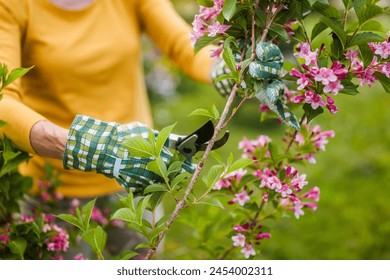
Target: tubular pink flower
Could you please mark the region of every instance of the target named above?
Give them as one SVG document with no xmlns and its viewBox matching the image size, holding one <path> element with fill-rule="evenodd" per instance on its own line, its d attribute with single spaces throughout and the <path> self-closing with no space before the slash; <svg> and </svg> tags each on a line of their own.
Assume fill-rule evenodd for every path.
<svg viewBox="0 0 390 280">
<path fill-rule="evenodd" d="M 242 232 L 246 231 L 246 228 L 242 226 L 238 225 L 235 225 L 233 228 L 234 231 L 238 232 Z"/>
<path fill-rule="evenodd" d="M 258 239 L 267 239 L 271 238 L 271 234 L 268 232 L 265 232 L 257 234 L 255 238 Z"/>
<path fill-rule="evenodd" d="M 0 234 L 0 242 L 4 244 L 5 245 L 7 245 L 9 242 L 9 238 L 8 236 L 4 234 Z"/>
<path fill-rule="evenodd" d="M 245 245 L 245 236 L 240 233 L 236 235 L 231 238 L 232 239 L 234 243 L 233 242 L 233 246 L 238 247 L 236 246 L 244 247 Z"/>
<path fill-rule="evenodd" d="M 387 64 L 382 64 L 380 67 L 380 72 L 385 75 L 389 78 L 390 78 L 390 62 L 385 63 Z"/>
<path fill-rule="evenodd" d="M 211 24 L 213 25 L 209 25 L 207 31 L 208 29 L 209 34 L 207 35 L 210 37 L 214 37 L 218 34 L 225 34 L 225 33 L 230 27 L 229 25 L 221 24 L 218 22 L 216 21 Z"/>
<path fill-rule="evenodd" d="M 311 189 L 306 193 L 302 195 L 302 198 L 305 198 L 313 200 L 318 202 L 320 197 L 320 189 L 316 186 Z"/>
</svg>

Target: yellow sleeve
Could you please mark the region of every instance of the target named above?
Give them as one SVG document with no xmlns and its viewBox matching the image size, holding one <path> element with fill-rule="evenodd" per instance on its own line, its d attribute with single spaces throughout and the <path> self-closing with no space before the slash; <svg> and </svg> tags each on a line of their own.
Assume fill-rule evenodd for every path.
<svg viewBox="0 0 390 280">
<path fill-rule="evenodd" d="M 209 73 L 212 60 L 209 56 L 210 54 L 210 48 L 203 49 L 194 56 L 194 50 L 191 44 L 190 35 L 191 27 L 177 14 L 172 5 L 168 0 L 140 0 L 138 5 L 141 23 L 144 30 L 161 50 L 161 51 L 175 62 L 177 66 L 193 79 L 204 82 L 210 82 L 210 77 Z"/>
<path fill-rule="evenodd" d="M 37 122 L 46 118 L 22 104 L 22 94 L 20 88 L 21 79 L 19 79 L 3 90 L 2 94 L 4 94 L 3 98 L 0 102 L 0 119 L 9 124 L 1 129 L 1 134 L 5 134 L 20 148 L 28 152 L 34 152 L 31 146 L 29 138 L 31 127 Z M 32 65 L 22 65 L 21 60 L 21 45 L 23 42 L 23 36 L 25 31 L 26 21 L 26 10 L 25 1 L 9 0 L 0 0 L 0 63 L 6 65 L 9 71 L 21 66 L 28 67 Z"/>
</svg>

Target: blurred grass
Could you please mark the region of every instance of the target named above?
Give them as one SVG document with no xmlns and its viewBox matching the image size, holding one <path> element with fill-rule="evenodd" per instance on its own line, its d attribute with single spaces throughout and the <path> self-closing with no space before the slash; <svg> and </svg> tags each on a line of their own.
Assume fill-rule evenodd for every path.
<svg viewBox="0 0 390 280">
<path fill-rule="evenodd" d="M 261 244 L 262 254 L 255 257 L 261 259 L 365 259 L 369 260 L 390 259 L 390 131 L 388 127 L 390 120 L 390 97 L 379 85 L 372 88 L 364 87 L 358 96 L 338 95 L 336 101 L 340 111 L 335 115 L 324 114 L 316 119 L 315 123 L 320 124 L 323 130 L 333 129 L 337 136 L 330 140 L 326 151 L 316 156 L 317 164 L 299 168 L 300 172 L 308 174 L 309 187 L 319 186 L 321 190 L 321 198 L 316 212 L 308 210 L 299 220 L 292 217 L 272 221 L 270 225 L 272 237 Z M 174 132 L 184 134 L 192 132 L 208 119 L 200 117 L 187 117 L 189 113 L 198 108 L 209 108 L 213 103 L 222 111 L 225 101 L 211 86 L 184 80 L 178 90 L 179 94 L 167 100 L 155 100 L 153 104 L 154 118 L 158 128 L 177 122 Z M 219 242 L 228 238 L 225 233 L 216 231 L 208 232 L 208 228 L 199 228 L 200 233 L 194 229 L 201 218 L 211 222 L 225 223 L 228 218 L 225 212 L 217 208 L 193 207 L 182 212 L 186 219 L 178 219 L 167 234 L 165 244 L 165 249 L 159 257 L 165 259 L 210 258 L 207 254 L 197 248 L 200 236 L 211 236 L 203 239 L 205 248 L 211 242 Z M 240 154 L 237 148 L 238 143 L 243 137 L 254 138 L 260 134 L 267 134 L 276 141 L 283 136 L 283 127 L 273 121 L 259 122 L 258 104 L 250 101 L 240 109 L 228 128 L 231 132 L 231 136 L 227 144 L 218 151 L 223 155 L 233 152 L 237 158 Z M 168 209 L 173 205 L 167 204 Z"/>
</svg>

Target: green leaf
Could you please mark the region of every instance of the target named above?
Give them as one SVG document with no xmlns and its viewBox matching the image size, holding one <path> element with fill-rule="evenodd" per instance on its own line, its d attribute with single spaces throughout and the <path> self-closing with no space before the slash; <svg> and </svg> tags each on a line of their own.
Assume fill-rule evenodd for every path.
<svg viewBox="0 0 390 280">
<path fill-rule="evenodd" d="M 359 44 L 358 46 L 360 53 L 360 57 L 362 60 L 365 67 L 366 67 L 372 62 L 374 55 L 373 51 L 371 49 L 368 44 Z"/>
<path fill-rule="evenodd" d="M 219 118 L 219 112 L 215 106 L 214 104 L 210 109 L 206 109 L 200 108 L 201 109 L 196 109 L 189 114 L 188 116 L 205 116 L 208 118 L 214 119 L 215 120 Z"/>
<path fill-rule="evenodd" d="M 175 161 L 173 162 L 169 165 L 167 173 L 167 177 L 169 177 L 173 174 L 174 175 L 180 172 L 181 171 L 183 162 L 181 161 Z"/>
<path fill-rule="evenodd" d="M 19 68 L 13 69 L 8 75 L 1 88 L 3 89 L 4 88 L 13 82 L 20 77 L 24 75 L 34 67 L 32 66 L 33 67 L 25 68 L 21 67 Z"/>
<path fill-rule="evenodd" d="M 25 250 L 27 246 L 27 241 L 23 238 L 20 237 L 12 240 L 7 244 L 10 249 L 11 253 L 17 255 L 22 261 L 24 258 L 24 256 Z"/>
<path fill-rule="evenodd" d="M 158 157 L 158 158 L 154 160 L 149 162 L 146 167 L 147 169 L 148 170 L 158 175 L 166 180 L 167 180 L 167 169 L 162 157 Z"/>
<path fill-rule="evenodd" d="M 316 108 L 318 109 L 313 109 L 310 104 L 306 103 L 307 104 L 304 104 L 303 108 L 307 117 L 307 121 L 308 123 L 316 117 L 324 112 L 324 109 L 321 107 Z"/>
<path fill-rule="evenodd" d="M 98 256 L 102 256 L 106 244 L 107 238 L 107 233 L 105 232 L 101 226 L 97 226 L 96 228 L 88 230 L 82 233 L 81 236 L 84 241 L 88 243 L 93 250 Z"/>
<path fill-rule="evenodd" d="M 273 162 L 277 163 L 278 155 L 279 155 L 278 150 L 278 149 L 277 145 L 276 145 L 271 142 L 269 143 L 268 144 L 268 149 L 270 153 L 271 158 L 273 161 Z"/>
<path fill-rule="evenodd" d="M 390 93 L 390 78 L 389 78 L 385 75 L 381 73 L 377 72 L 376 73 L 375 71 L 374 76 L 376 76 L 384 89 L 387 93 Z"/>
<path fill-rule="evenodd" d="M 331 5 L 323 3 L 317 1 L 317 2 L 312 6 L 315 11 L 326 17 L 331 18 L 335 18 L 340 19 L 342 16 L 338 9 L 334 7 Z"/>
<path fill-rule="evenodd" d="M 214 1 L 212 0 L 197 0 L 199 6 L 209 7 L 213 7 L 214 5 Z"/>
<path fill-rule="evenodd" d="M 96 198 L 87 203 L 82 209 L 83 217 L 83 221 L 84 227 L 87 231 L 89 227 L 89 224 L 91 216 L 96 200 Z"/>
<path fill-rule="evenodd" d="M 386 30 L 380 22 L 376 20 L 370 20 L 361 25 L 360 31 L 375 31 L 379 32 L 386 33 Z"/>
<path fill-rule="evenodd" d="M 173 190 L 176 189 L 177 185 L 178 187 L 180 183 L 184 182 L 193 175 L 191 175 L 191 174 L 187 172 L 182 172 L 184 173 L 181 173 L 173 179 L 171 183 L 171 187 Z"/>
<path fill-rule="evenodd" d="M 218 180 L 219 180 L 225 169 L 226 168 L 222 165 L 215 165 L 210 168 L 208 173 L 202 178 L 207 187 L 209 188 L 213 187 Z"/>
<path fill-rule="evenodd" d="M 346 43 L 346 39 L 347 39 L 346 33 L 343 29 L 343 27 L 340 21 L 332 19 L 325 17 L 321 17 L 319 20 L 328 26 L 336 35 L 340 40 L 343 46 L 343 48 Z"/>
<path fill-rule="evenodd" d="M 68 214 L 60 214 L 55 217 L 57 217 L 78 228 L 81 230 L 85 230 L 84 226 L 81 220 L 80 220 L 76 217 L 74 215 Z"/>
<path fill-rule="evenodd" d="M 353 3 L 354 9 L 355 9 L 358 20 L 361 25 L 367 21 L 375 17 L 377 17 L 383 14 L 384 13 L 384 9 L 372 3 L 370 3 L 366 0 L 354 0 Z"/>
<path fill-rule="evenodd" d="M 194 46 L 194 50 L 195 54 L 199 52 L 200 50 L 209 45 L 219 41 L 221 40 L 221 38 L 220 36 L 210 37 L 206 34 L 205 34 L 197 40 Z"/>
<path fill-rule="evenodd" d="M 232 50 L 230 45 L 233 43 L 235 44 L 235 38 L 232 36 L 230 36 L 225 40 L 224 45 L 224 50 L 222 54 L 222 58 L 223 58 L 227 66 L 234 72 L 236 71 L 236 61 Z"/>
<path fill-rule="evenodd" d="M 225 0 L 223 6 L 222 13 L 225 19 L 228 21 L 232 18 L 235 13 L 236 9 L 236 4 L 237 0 Z"/>
<path fill-rule="evenodd" d="M 127 222 L 132 222 L 136 221 L 136 217 L 135 212 L 128 208 L 121 208 L 114 212 L 115 213 L 111 216 L 111 220 L 115 219 L 120 220 Z"/>
<path fill-rule="evenodd" d="M 153 144 L 144 139 L 142 136 L 134 136 L 136 137 L 131 137 L 125 138 L 125 139 L 122 144 L 129 152 L 132 156 L 136 157 L 140 157 L 149 158 L 149 157 L 156 158 L 156 152 L 154 147 Z"/>
<path fill-rule="evenodd" d="M 136 207 L 136 211 L 135 213 L 140 225 L 142 225 L 143 216 L 148 205 L 149 199 L 150 199 L 150 195 L 144 197 L 139 200 Z"/>
<path fill-rule="evenodd" d="M 370 42 L 378 42 L 383 41 L 383 38 L 377 34 L 372 32 L 362 32 L 364 33 L 359 33 L 354 36 L 348 45 L 348 47 L 356 46 L 357 45 L 364 44 Z"/>
<path fill-rule="evenodd" d="M 144 194 L 146 194 L 154 192 L 167 192 L 168 190 L 167 186 L 166 185 L 158 184 L 154 184 L 147 186 L 144 190 Z"/>
<path fill-rule="evenodd" d="M 113 260 L 129 260 L 138 255 L 140 254 L 136 252 L 131 250 L 125 250 L 121 252 L 119 253 L 121 254 L 114 256 L 113 255 Z M 137 249 L 136 247 L 135 249 Z"/>
<path fill-rule="evenodd" d="M 123 206 L 128 208 L 134 211 L 135 211 L 134 202 L 134 197 L 132 192 L 130 192 L 126 195 L 128 196 L 123 196 L 119 194 L 118 195 L 119 199 Z"/>
<path fill-rule="evenodd" d="M 4 121 L 0 120 L 0 127 L 3 127 L 7 125 L 8 124 Z M 0 95 L 0 97 L 3 96 L 1 95 Z M 1 99 L 1 98 L 0 98 L 0 99 Z"/>
<path fill-rule="evenodd" d="M 230 165 L 229 165 L 227 170 L 226 173 L 228 174 L 232 172 L 246 167 L 254 163 L 256 161 L 249 159 L 245 158 L 241 158 L 237 160 Z"/>
<path fill-rule="evenodd" d="M 322 22 L 319 22 L 313 27 L 311 35 L 311 40 L 313 40 L 320 34 L 325 30 L 327 29 L 327 25 L 326 24 Z"/>
<path fill-rule="evenodd" d="M 353 84 L 351 81 L 347 80 L 342 80 L 341 83 L 343 86 L 344 88 L 339 92 L 342 93 L 351 95 L 355 95 L 358 94 L 357 85 Z"/>
<path fill-rule="evenodd" d="M 197 203 L 199 204 L 203 204 L 217 207 L 223 209 L 225 209 L 223 205 L 220 201 L 219 199 L 215 198 L 206 198 L 201 200 Z"/>
<path fill-rule="evenodd" d="M 349 10 L 352 6 L 351 5 L 353 0 L 343 0 L 344 8 L 345 6 L 346 10 Z"/>
<path fill-rule="evenodd" d="M 173 125 L 165 127 L 162 129 L 160 131 L 157 137 L 155 145 L 156 147 L 156 155 L 160 155 L 161 152 L 163 147 L 172 131 L 175 125 L 174 123 Z"/>
<path fill-rule="evenodd" d="M 161 227 L 156 227 L 151 230 L 148 235 L 149 235 L 149 241 L 153 247 L 155 246 L 157 242 L 157 238 L 159 234 L 168 229 L 166 226 L 159 226 Z"/>
<path fill-rule="evenodd" d="M 272 24 L 269 29 L 270 29 L 270 34 L 273 38 L 273 33 L 278 36 L 281 40 L 286 41 L 288 40 L 288 36 L 286 31 L 284 27 L 278 24 Z"/>
</svg>

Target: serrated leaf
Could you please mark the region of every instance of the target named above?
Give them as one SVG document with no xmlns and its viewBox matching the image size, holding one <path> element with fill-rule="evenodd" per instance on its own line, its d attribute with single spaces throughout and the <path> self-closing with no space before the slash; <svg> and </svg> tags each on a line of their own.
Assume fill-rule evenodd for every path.
<svg viewBox="0 0 390 280">
<path fill-rule="evenodd" d="M 222 54 L 222 58 L 223 58 L 227 66 L 234 72 L 236 71 L 236 61 L 232 50 L 230 45 L 233 43 L 235 44 L 235 38 L 232 36 L 231 36 L 227 38 L 224 43 L 224 50 Z"/>
<path fill-rule="evenodd" d="M 107 233 L 105 232 L 101 226 L 97 226 L 96 228 L 90 229 L 86 231 L 81 234 L 82 239 L 89 244 L 89 245 L 97 255 L 101 256 L 103 253 L 106 244 L 107 238 Z"/>
<path fill-rule="evenodd" d="M 137 220 L 136 217 L 135 212 L 133 211 L 128 208 L 121 208 L 117 210 L 116 210 L 112 216 L 111 215 L 111 220 L 115 219 L 120 220 L 127 222 L 133 222 Z"/>
<path fill-rule="evenodd" d="M 360 31 L 375 31 L 379 32 L 386 33 L 386 30 L 380 22 L 376 20 L 370 20 L 366 22 L 361 26 Z"/>
<path fill-rule="evenodd" d="M 156 154 L 159 155 L 160 155 L 161 152 L 163 147 L 172 131 L 175 125 L 174 123 L 173 125 L 165 127 L 162 129 L 160 131 L 156 139 L 156 144 L 155 142 L 156 150 Z"/>
<path fill-rule="evenodd" d="M 152 245 L 152 246 L 156 245 L 156 241 L 158 240 L 152 240 L 154 239 L 162 232 L 168 229 L 166 226 L 159 226 L 161 227 L 156 227 L 151 230 L 148 235 L 149 235 L 149 241 Z"/>
<path fill-rule="evenodd" d="M 78 218 L 73 215 L 69 214 L 60 214 L 55 217 L 57 217 L 65 221 L 68 223 L 73 225 L 81 230 L 85 230 L 83 223 Z"/>
<path fill-rule="evenodd" d="M 1 87 L 2 90 L 4 88 L 13 82 L 17 79 L 24 75 L 34 67 L 32 66 L 33 67 L 25 68 L 21 67 L 19 68 L 13 69 L 8 75 L 6 79 L 3 83 Z"/>
<path fill-rule="evenodd" d="M 140 225 L 142 225 L 143 216 L 148 205 L 149 200 L 151 196 L 149 195 L 140 199 L 137 204 L 136 209 L 136 213 L 135 211 L 136 217 L 136 218 L 139 222 Z"/>
<path fill-rule="evenodd" d="M 170 177 L 170 175 L 175 174 L 181 171 L 183 163 L 182 161 L 175 161 L 173 162 L 169 165 L 167 173 L 167 177 Z"/>
<path fill-rule="evenodd" d="M 165 164 L 162 158 L 160 157 L 158 157 L 158 158 L 154 160 L 149 162 L 146 167 L 147 169 L 148 170 L 167 180 L 167 169 Z"/>
<path fill-rule="evenodd" d="M 146 194 L 156 192 L 167 192 L 168 190 L 167 186 L 166 185 L 158 184 L 154 184 L 147 186 L 144 190 L 144 194 Z"/>
<path fill-rule="evenodd" d="M 222 209 L 225 209 L 223 205 L 220 201 L 219 199 L 215 198 L 206 198 L 201 200 L 197 203 L 200 204 L 202 204 L 214 206 Z"/>
<path fill-rule="evenodd" d="M 232 172 L 246 167 L 254 163 L 255 161 L 250 159 L 244 158 L 240 158 L 232 163 L 232 164 L 228 166 L 228 168 L 226 172 L 228 174 Z"/>
<path fill-rule="evenodd" d="M 182 173 L 177 176 L 172 180 L 171 185 L 172 190 L 176 189 L 177 186 L 182 182 L 186 180 L 192 176 L 191 174 L 187 172 L 184 172 Z"/>
<path fill-rule="evenodd" d="M 372 3 L 367 3 L 367 1 L 365 0 L 353 0 L 353 5 L 357 15 L 359 23 L 362 24 L 371 19 L 375 17 L 377 17 L 383 14 L 384 10 L 380 7 Z"/>
<path fill-rule="evenodd" d="M 213 187 L 220 178 L 223 173 L 225 169 L 226 168 L 222 165 L 215 165 L 211 167 L 208 172 L 207 175 L 203 176 L 203 181 L 206 185 L 209 188 Z"/>
<path fill-rule="evenodd" d="M 87 203 L 82 209 L 83 216 L 83 220 L 84 228 L 87 230 L 89 228 L 89 224 L 91 216 L 96 200 L 96 198 Z"/>
<path fill-rule="evenodd" d="M 122 144 L 129 152 L 132 156 L 137 157 L 150 158 L 148 157 L 156 158 L 156 152 L 154 147 L 153 144 L 144 139 L 142 136 L 136 136 L 134 137 L 125 138 L 125 139 Z"/>
<path fill-rule="evenodd" d="M 368 44 L 359 44 L 358 46 L 360 53 L 360 55 L 359 55 L 362 60 L 365 67 L 366 67 L 372 62 L 374 55 L 373 51 L 371 49 Z"/>
</svg>

